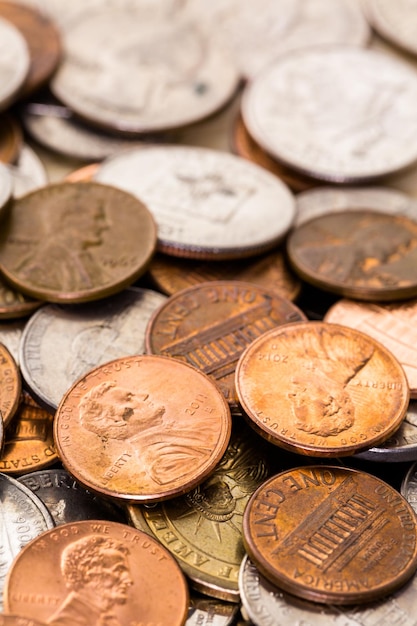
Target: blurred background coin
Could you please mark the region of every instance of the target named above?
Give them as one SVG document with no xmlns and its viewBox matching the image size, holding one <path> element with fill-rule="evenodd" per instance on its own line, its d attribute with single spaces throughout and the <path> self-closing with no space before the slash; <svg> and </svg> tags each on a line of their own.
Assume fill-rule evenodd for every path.
<svg viewBox="0 0 417 626">
<path fill-rule="evenodd" d="M 13 188 L 12 184 L 12 180 L 10 172 L 6 166 L 0 163 L 0 219 L 5 212 L 8 206 L 8 203 L 11 197 Z"/>
<path fill-rule="evenodd" d="M 44 186 L 48 184 L 48 175 L 44 164 L 34 150 L 29 145 L 25 144 L 21 148 L 16 164 L 8 166 L 13 182 L 13 198 L 19 198 L 28 193 Z"/>
<path fill-rule="evenodd" d="M 13 356 L 5 346 L 0 343 L 0 414 L 4 425 L 8 424 L 16 413 L 19 405 L 21 389 L 21 378 L 20 371 Z"/>
<path fill-rule="evenodd" d="M 23 134 L 20 125 L 15 118 L 8 113 L 0 113 L 0 161 L 7 164 L 17 162 L 23 142 Z"/>
<path fill-rule="evenodd" d="M 0 67 L 0 110 L 3 110 L 11 104 L 24 83 L 28 74 L 30 65 L 30 56 L 27 43 L 24 37 L 18 29 L 8 20 L 2 17 L 0 12 L 0 58 L 1 62 Z"/>
<path fill-rule="evenodd" d="M 417 45 L 416 41 L 417 31 L 416 21 L 417 17 L 417 7 L 412 0 L 397 0 L 395 3 L 388 0 L 363 0 L 363 5 L 366 16 L 373 28 L 383 37 L 395 45 L 414 55 L 417 55 Z"/>
</svg>

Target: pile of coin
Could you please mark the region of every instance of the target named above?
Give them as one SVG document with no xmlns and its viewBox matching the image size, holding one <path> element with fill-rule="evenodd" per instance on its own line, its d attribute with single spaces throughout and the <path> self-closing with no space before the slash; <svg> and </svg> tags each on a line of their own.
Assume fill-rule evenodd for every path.
<svg viewBox="0 0 417 626">
<path fill-rule="evenodd" d="M 1 508 L 0 625 L 257 626 L 416 623 L 417 583 L 417 359 L 416 353 L 417 269 L 417 80 L 415 36 L 416 8 L 407 0 L 260 0 L 170 0 L 0 0 L 0 482 Z"/>
</svg>

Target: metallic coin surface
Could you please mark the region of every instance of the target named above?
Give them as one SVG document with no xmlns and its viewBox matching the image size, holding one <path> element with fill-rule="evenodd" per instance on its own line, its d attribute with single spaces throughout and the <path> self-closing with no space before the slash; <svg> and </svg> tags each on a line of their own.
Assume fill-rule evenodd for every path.
<svg viewBox="0 0 417 626">
<path fill-rule="evenodd" d="M 409 469 L 406 474 L 402 482 L 401 487 L 401 493 L 411 506 L 417 515 L 417 463 L 415 462 Z"/>
<path fill-rule="evenodd" d="M 252 427 L 261 435 L 277 445 L 301 454 L 328 457 L 345 456 L 379 444 L 393 434 L 404 419 L 409 401 L 409 389 L 404 371 L 393 355 L 380 343 L 360 331 L 336 324 L 320 322 L 297 322 L 272 329 L 251 343 L 240 358 L 236 370 L 236 388 L 241 405 Z"/>
<path fill-rule="evenodd" d="M 306 320 L 305 316 L 298 307 L 272 290 L 252 284 L 238 281 L 211 281 L 177 292 L 155 311 L 149 322 L 146 333 L 146 351 L 151 354 L 160 354 L 184 361 L 208 375 L 216 382 L 233 411 L 238 409 L 238 399 L 235 388 L 234 377 L 236 365 L 241 354 L 252 341 L 267 331 L 279 325 Z"/>
<path fill-rule="evenodd" d="M 0 68 L 0 110 L 3 110 L 12 103 L 18 92 L 22 86 L 28 74 L 30 63 L 30 57 L 28 47 L 25 38 L 20 32 L 9 20 L 5 19 L 0 15 L 0 57 L 2 61 Z"/>
<path fill-rule="evenodd" d="M 9 351 L 17 365 L 19 365 L 19 350 L 21 337 L 27 320 L 17 319 L 19 320 L 0 320 L 0 343 L 4 345 Z"/>
<path fill-rule="evenodd" d="M 226 449 L 231 433 L 230 411 L 220 391 L 208 377 L 187 364 L 165 357 L 147 355 L 117 359 L 92 370 L 83 377 L 66 393 L 57 410 L 54 425 L 54 436 L 59 454 L 66 469 L 87 488 L 104 495 L 131 502 L 154 502 L 185 493 L 199 484 L 213 471 Z"/>
<path fill-rule="evenodd" d="M 133 134 L 165 130 L 193 123 L 215 112 L 231 98 L 238 86 L 238 73 L 232 60 L 226 51 L 213 42 L 195 22 L 173 15 L 163 19 L 145 16 L 140 8 L 133 5 L 129 11 L 121 11 L 115 7 L 88 12 L 73 20 L 64 33 L 65 57 L 51 83 L 52 93 L 77 114 L 96 126 L 117 130 L 122 133 Z M 107 54 L 99 54 L 99 50 L 105 50 Z M 123 31 L 123 37 L 116 36 Z"/>
<path fill-rule="evenodd" d="M 375 303 L 358 302 L 345 299 L 341 299 L 330 308 L 324 317 L 325 322 L 341 324 L 361 331 L 373 337 L 391 351 L 401 364 L 406 374 L 412 398 L 417 398 L 417 330 L 415 322 L 417 313 L 417 299 L 401 302 L 381 304 Z"/>
<path fill-rule="evenodd" d="M 158 224 L 158 250 L 176 256 L 221 260 L 256 255 L 273 248 L 282 240 L 293 222 L 295 210 L 293 196 L 287 186 L 262 168 L 245 160 L 225 152 L 198 147 L 166 145 L 128 151 L 107 159 L 101 164 L 94 180 L 119 187 L 137 196 L 149 207 Z"/>
<path fill-rule="evenodd" d="M 48 184 L 48 176 L 44 164 L 31 147 L 24 143 L 21 149 L 16 164 L 8 166 L 13 179 L 13 194 L 14 198 L 19 198 L 29 192 L 44 186 Z"/>
<path fill-rule="evenodd" d="M 260 73 L 244 92 L 242 103 L 242 111 L 244 122 L 249 132 L 259 144 L 276 158 L 297 170 L 320 179 L 338 182 L 361 182 L 397 171 L 413 163 L 417 157 L 417 145 L 411 138 L 417 137 L 417 113 L 414 105 L 417 95 L 417 73 L 403 61 L 375 50 L 338 46 L 320 48 L 309 48 L 282 56 Z"/>
<path fill-rule="evenodd" d="M 17 291 L 4 281 L 0 275 L 0 320 L 14 319 L 28 316 L 38 308 L 43 303 L 39 300 L 35 300 Z"/>
<path fill-rule="evenodd" d="M 0 626 L 43 626 L 41 623 L 32 619 L 14 615 L 0 615 Z"/>
<path fill-rule="evenodd" d="M 116 358 L 145 353 L 145 333 L 147 324 L 154 310 L 166 301 L 166 297 L 152 290 L 135 288 L 129 288 L 121 293 L 93 304 L 73 305 L 45 305 L 28 321 L 21 338 L 19 359 L 22 375 L 32 393 L 45 408 L 53 414 L 63 396 L 76 380 L 90 370 L 106 362 Z"/>
<path fill-rule="evenodd" d="M 181 259 L 164 255 L 157 255 L 153 257 L 148 272 L 152 280 L 159 289 L 168 295 L 172 295 L 182 289 L 208 281 L 225 280 L 237 280 L 252 283 L 266 288 L 275 290 L 279 295 L 290 300 L 295 300 L 301 291 L 301 283 L 297 277 L 289 268 L 282 247 L 259 257 L 226 262 L 194 261 L 187 259 Z"/>
<path fill-rule="evenodd" d="M 114 294 L 133 283 L 146 269 L 156 245 L 156 227 L 152 216 L 144 204 L 126 192 L 108 186 L 91 182 L 87 183 L 60 183 L 46 186 L 14 201 L 1 235 L 0 248 L 0 265 L 5 278 L 19 290 L 30 296 L 50 301 L 71 303 L 93 300 Z"/>
<path fill-rule="evenodd" d="M 93 181 L 95 175 L 99 167 L 99 163 L 93 163 L 86 166 L 84 166 L 75 170 L 66 176 L 65 179 L 66 182 L 88 182 Z"/>
<path fill-rule="evenodd" d="M 53 440 L 53 416 L 39 406 L 27 392 L 22 392 L 18 409 L 6 429 L 4 444 L 0 460 L 0 472 L 16 476 L 28 473 L 55 463 L 58 459 Z"/>
<path fill-rule="evenodd" d="M 183 626 L 186 620 L 188 605 L 188 592 L 185 580 L 173 557 L 155 540 L 135 529 L 115 522 L 93 521 L 82 521 L 64 525 L 45 533 L 21 552 L 9 573 L 5 593 L 7 611 L 36 619 L 49 624 L 136 624 L 169 624 L 173 626 Z"/>
<path fill-rule="evenodd" d="M 350 604 L 363 603 L 381 598 L 401 587 L 414 573 L 417 567 L 417 550 L 416 517 L 412 508 L 394 488 L 371 474 L 346 468 L 320 465 L 293 469 L 274 476 L 261 485 L 252 496 L 245 510 L 243 521 L 243 538 L 249 556 L 265 577 L 289 593 L 310 600 L 335 604 Z"/>
<path fill-rule="evenodd" d="M 415 4 L 412 0 L 397 0 L 395 3 L 388 0 L 363 0 L 363 3 L 366 15 L 373 28 L 381 35 L 396 45 L 415 55 L 417 51 L 416 37 L 417 33 L 416 21 L 417 15 L 417 8 Z"/>
<path fill-rule="evenodd" d="M 26 5 L 2 0 L 0 4 L 0 17 L 9 21 L 21 32 L 28 46 L 30 58 L 30 68 L 18 97 L 25 97 L 45 84 L 57 68 L 61 58 L 61 40 L 59 32 L 56 26 L 44 13 Z"/>
<path fill-rule="evenodd" d="M 0 163 L 0 219 L 7 209 L 9 201 L 11 197 L 12 193 L 12 180 L 10 172 L 8 168 L 4 165 Z"/>
<path fill-rule="evenodd" d="M 238 605 L 217 600 L 204 596 L 200 596 L 194 593 L 190 599 L 190 605 L 187 619 L 186 626 L 231 626 L 236 623 L 236 618 L 238 614 Z"/>
<path fill-rule="evenodd" d="M 322 289 L 351 298 L 372 301 L 402 300 L 415 297 L 417 293 L 417 275 L 415 270 L 417 262 L 417 222 L 405 216 L 387 214 L 363 210 L 322 215 L 312 219 L 293 230 L 287 241 L 287 249 L 290 263 L 295 271 L 306 281 Z"/>
<path fill-rule="evenodd" d="M 32 472 L 18 478 L 18 481 L 32 491 L 45 505 L 50 512 L 56 526 L 83 520 L 96 520 L 121 521 L 122 516 L 110 502 L 100 498 L 89 492 L 81 486 L 63 469 L 47 469 Z"/>
<path fill-rule="evenodd" d="M 0 115 L 0 161 L 6 163 L 14 163 L 17 161 L 23 142 L 22 131 L 19 125 L 13 117 L 5 112 Z"/>
<path fill-rule="evenodd" d="M 20 401 L 21 385 L 21 377 L 19 369 L 13 357 L 9 351 L 4 345 L 0 344 L 0 415 L 4 424 L 7 425 L 16 413 Z"/>
</svg>

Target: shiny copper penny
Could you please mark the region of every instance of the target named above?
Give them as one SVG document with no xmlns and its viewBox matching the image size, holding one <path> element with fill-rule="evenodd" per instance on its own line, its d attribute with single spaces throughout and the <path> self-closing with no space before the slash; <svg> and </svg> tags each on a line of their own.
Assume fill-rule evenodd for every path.
<svg viewBox="0 0 417 626">
<path fill-rule="evenodd" d="M 7 163 L 12 163 L 16 162 L 23 144 L 23 137 L 21 128 L 13 117 L 5 112 L 0 115 L 0 161 Z"/>
<path fill-rule="evenodd" d="M 27 42 L 30 56 L 30 66 L 28 75 L 19 94 L 21 97 L 25 97 L 46 83 L 58 66 L 61 56 L 61 41 L 58 29 L 47 15 L 31 6 L 14 2 L 0 1 L 0 16 L 8 20 L 18 28 Z"/>
<path fill-rule="evenodd" d="M 100 165 L 97 163 L 92 163 L 76 170 L 72 172 L 65 177 L 65 181 L 73 183 L 76 182 L 88 182 L 92 181 L 95 174 L 98 170 Z"/>
<path fill-rule="evenodd" d="M 284 590 L 302 598 L 332 604 L 357 604 L 384 597 L 404 584 L 417 569 L 417 545 L 416 518 L 410 505 L 395 489 L 381 480 L 367 473 L 345 468 L 322 465 L 296 468 L 279 474 L 265 482 L 252 496 L 245 510 L 243 523 L 244 541 L 248 554 L 264 576 Z"/>
<path fill-rule="evenodd" d="M 60 457 L 67 470 L 86 487 L 99 493 L 132 502 L 158 501 L 185 493 L 203 481 L 214 469 L 227 447 L 231 432 L 230 411 L 221 393 L 208 377 L 187 364 L 161 356 L 133 356 L 112 361 L 89 372 L 70 388 L 57 409 L 54 426 L 54 436 Z"/>
<path fill-rule="evenodd" d="M 156 246 L 156 227 L 153 217 L 145 205 L 128 193 L 106 185 L 90 182 L 86 183 L 64 183 L 45 186 L 15 201 L 0 236 L 0 265 L 5 278 L 17 289 L 30 296 L 53 302 L 81 302 L 93 300 L 117 293 L 135 281 L 146 269 Z"/>
<path fill-rule="evenodd" d="M 404 368 L 410 389 L 410 394 L 413 399 L 417 397 L 417 300 L 415 299 L 404 302 L 386 303 L 375 303 L 357 302 L 345 299 L 341 299 L 328 310 L 324 318 L 326 322 L 342 324 L 359 330 L 368 334 L 376 339 L 393 353 Z"/>
<path fill-rule="evenodd" d="M 15 414 L 19 405 L 21 389 L 21 377 L 19 369 L 13 357 L 7 348 L 2 344 L 0 344 L 0 416 L 4 424 L 7 425 Z"/>
<path fill-rule="evenodd" d="M 236 386 L 240 402 L 253 428 L 261 435 L 277 445 L 298 453 L 314 456 L 332 457 L 349 455 L 384 441 L 399 427 L 405 416 L 409 400 L 409 389 L 404 371 L 391 352 L 374 339 L 360 331 L 340 325 L 321 322 L 307 322 L 281 326 L 266 333 L 253 342 L 242 355 L 236 369 Z"/>
<path fill-rule="evenodd" d="M 66 524 L 43 533 L 23 549 L 15 560 L 7 578 L 5 593 L 6 611 L 35 619 L 51 625 L 81 624 L 91 626 L 99 624 L 117 626 L 122 625 L 159 625 L 182 626 L 186 620 L 189 599 L 187 585 L 179 566 L 169 552 L 154 539 L 140 531 L 126 525 L 115 522 L 93 521 L 82 521 Z"/>
<path fill-rule="evenodd" d="M 287 241 L 289 259 L 295 271 L 306 281 L 325 290 L 334 292 L 348 297 L 373 301 L 384 301 L 411 298 L 417 295 L 417 223 L 408 217 L 363 210 L 365 211 L 348 211 L 320 216 L 312 219 L 293 230 Z"/>
<path fill-rule="evenodd" d="M 146 335 L 146 349 L 148 353 L 169 356 L 188 363 L 211 377 L 218 384 L 233 411 L 239 407 L 234 382 L 234 374 L 237 362 L 244 349 L 255 339 L 267 331 L 279 325 L 306 319 L 302 311 L 288 300 L 279 296 L 276 292 L 253 284 L 237 281 L 213 281 L 185 289 L 172 296 L 155 311 L 148 324 Z"/>
<path fill-rule="evenodd" d="M 172 295 L 182 289 L 208 281 L 223 280 L 238 280 L 253 283 L 278 292 L 281 296 L 294 301 L 301 291 L 301 282 L 295 274 L 289 268 L 281 248 L 279 248 L 270 253 L 250 259 L 242 259 L 238 261 L 221 262 L 199 261 L 192 261 L 159 254 L 153 257 L 149 270 L 149 275 L 158 288 L 168 295 Z"/>
<path fill-rule="evenodd" d="M 27 618 L 15 615 L 0 615 L 0 626 L 43 626 L 41 623 L 30 618 Z"/>
</svg>

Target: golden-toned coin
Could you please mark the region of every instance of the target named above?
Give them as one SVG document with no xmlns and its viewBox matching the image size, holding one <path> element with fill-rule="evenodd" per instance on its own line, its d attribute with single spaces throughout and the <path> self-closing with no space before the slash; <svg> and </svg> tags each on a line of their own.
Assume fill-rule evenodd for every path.
<svg viewBox="0 0 417 626">
<path fill-rule="evenodd" d="M 56 462 L 58 458 L 55 449 L 53 439 L 53 416 L 35 402 L 27 392 L 22 392 L 19 408 L 6 428 L 4 445 L 0 460 L 0 472 L 12 475 L 21 475 L 47 466 Z"/>
<path fill-rule="evenodd" d="M 152 280 L 160 290 L 171 296 L 182 289 L 208 281 L 225 280 L 239 280 L 253 283 L 278 292 L 281 296 L 294 301 L 301 291 L 301 282 L 288 266 L 282 249 L 278 248 L 272 252 L 258 257 L 236 261 L 194 261 L 158 254 L 153 258 L 149 270 L 149 274 Z"/>
<path fill-rule="evenodd" d="M 14 163 L 17 161 L 23 142 L 23 137 L 21 128 L 13 117 L 5 112 L 0 115 L 0 161 L 7 163 Z"/>
<path fill-rule="evenodd" d="M 124 524 L 96 520 L 68 523 L 43 533 L 21 550 L 8 573 L 5 591 L 6 612 L 13 613 L 32 618 L 51 625 L 86 626 L 156 625 L 183 626 L 186 621 L 189 599 L 187 584 L 179 566 L 169 552 L 154 539 L 138 530 Z"/>
<path fill-rule="evenodd" d="M 19 369 L 13 357 L 7 348 L 2 344 L 0 344 L 0 418 L 6 426 L 16 413 L 19 405 L 21 390 L 21 377 Z"/>
<path fill-rule="evenodd" d="M 0 265 L 5 278 L 20 291 L 33 297 L 54 302 L 80 302 L 93 300 L 117 293 L 135 281 L 146 269 L 156 246 L 156 227 L 153 217 L 144 204 L 128 193 L 106 185 L 89 182 L 85 183 L 65 183 L 48 185 L 15 200 L 0 236 Z"/>
<path fill-rule="evenodd" d="M 409 389 L 404 371 L 392 353 L 373 338 L 357 330 L 340 325 L 321 322 L 301 322 L 275 328 L 254 341 L 242 355 L 236 369 L 236 385 L 239 399 L 250 423 L 258 433 L 277 445 L 302 454 L 327 457 L 346 456 L 378 444 L 387 439 L 400 425 L 405 416 L 409 400 Z"/>
<path fill-rule="evenodd" d="M 248 554 L 264 576 L 282 589 L 305 599 L 332 604 L 357 604 L 384 597 L 401 586 L 410 578 L 417 568 L 417 539 L 416 518 L 410 505 L 393 487 L 368 473 L 345 468 L 322 465 L 296 468 L 279 474 L 264 483 L 252 496 L 245 510 L 243 523 L 244 541 Z"/>
<path fill-rule="evenodd" d="M 353 298 L 375 301 L 384 301 L 411 298 L 417 295 L 417 223 L 408 217 L 363 210 L 365 211 L 347 211 L 319 216 L 308 221 L 293 230 L 287 241 L 289 259 L 295 271 L 306 281 L 325 290 L 330 291 Z"/>
<path fill-rule="evenodd" d="M 172 296 L 153 313 L 146 330 L 146 351 L 151 354 L 160 354 L 184 361 L 208 375 L 219 385 L 232 410 L 238 409 L 238 400 L 235 389 L 234 374 L 237 362 L 244 349 L 255 339 L 267 331 L 279 325 L 306 319 L 302 311 L 291 302 L 269 289 L 251 283 L 224 280 L 208 282 L 185 289 Z"/>
<path fill-rule="evenodd" d="M 200 483 L 212 472 L 224 453 L 230 439 L 231 427 L 230 411 L 220 391 L 208 377 L 187 364 L 161 356 L 134 356 L 114 360 L 90 371 L 71 387 L 62 400 L 57 410 L 54 425 L 54 436 L 59 454 L 66 469 L 87 488 L 102 494 L 131 502 L 154 502 L 185 493 Z"/>
</svg>

